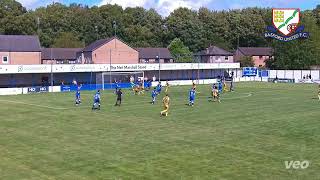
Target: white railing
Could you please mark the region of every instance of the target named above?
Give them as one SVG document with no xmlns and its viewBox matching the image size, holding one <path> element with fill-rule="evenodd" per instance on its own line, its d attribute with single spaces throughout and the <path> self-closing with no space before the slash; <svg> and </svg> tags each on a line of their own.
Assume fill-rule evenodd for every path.
<svg viewBox="0 0 320 180">
<path fill-rule="evenodd" d="M 320 70 L 267 70 L 268 72 L 268 76 L 262 78 L 257 75 L 256 77 L 242 77 L 242 73 L 243 73 L 242 69 L 236 69 L 234 73 L 235 80 L 239 82 L 240 81 L 267 81 L 268 78 L 290 79 L 294 79 L 296 83 L 303 82 L 303 81 L 300 80 L 303 80 L 305 76 L 306 81 L 305 82 L 308 82 L 307 80 L 309 79 L 311 81 L 310 82 L 316 81 L 318 81 L 320 78 Z M 309 75 L 311 75 L 311 80 L 309 77 Z"/>
<path fill-rule="evenodd" d="M 0 65 L 0 74 L 6 74 L 29 73 L 57 73 L 80 72 L 107 72 L 111 70 L 116 72 L 127 71 L 146 71 L 159 70 L 159 64 L 111 64 L 113 65 L 107 64 L 67 64 L 61 65 L 56 64 L 54 65 Z M 160 65 L 160 70 L 182 70 L 203 69 L 235 69 L 240 68 L 240 63 L 165 63 Z"/>
</svg>

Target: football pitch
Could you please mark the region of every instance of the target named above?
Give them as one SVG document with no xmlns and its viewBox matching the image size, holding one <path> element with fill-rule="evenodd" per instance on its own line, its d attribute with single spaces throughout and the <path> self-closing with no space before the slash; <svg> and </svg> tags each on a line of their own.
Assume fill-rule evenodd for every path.
<svg viewBox="0 0 320 180">
<path fill-rule="evenodd" d="M 171 108 L 168 117 L 160 117 L 162 93 L 154 106 L 150 104 L 151 98 L 150 91 L 143 95 L 134 95 L 128 91 L 124 91 L 123 103 L 121 107 L 114 107 L 116 97 L 111 90 L 102 92 L 102 105 L 100 111 L 91 111 L 94 92 L 85 91 L 81 92 L 82 104 L 78 107 L 74 106 L 74 93 L 54 93 L 8 96 L 0 96 L 0 179 L 37 179 L 41 180 L 48 179 L 175 179 L 276 179 L 304 179 L 309 180 L 320 179 L 320 103 L 317 98 L 317 85 L 254 83 L 237 83 L 235 87 L 235 92 L 226 93 L 221 96 L 222 103 L 209 102 L 210 85 L 197 87 L 198 92 L 194 108 L 187 106 L 189 86 L 176 86 L 170 88 Z M 286 168 L 287 161 L 309 161 L 309 167 L 302 169 Z"/>
</svg>

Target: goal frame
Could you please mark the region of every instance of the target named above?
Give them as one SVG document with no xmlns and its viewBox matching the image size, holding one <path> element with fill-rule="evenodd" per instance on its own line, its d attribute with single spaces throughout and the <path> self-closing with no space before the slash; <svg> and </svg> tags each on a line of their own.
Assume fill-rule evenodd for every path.
<svg viewBox="0 0 320 180">
<path fill-rule="evenodd" d="M 105 84 L 107 84 L 109 83 L 105 83 L 106 78 L 105 77 L 105 76 L 109 76 L 109 82 L 110 82 L 109 84 L 112 84 L 112 80 L 111 76 L 116 74 L 117 75 L 132 75 L 141 74 L 142 76 L 142 84 L 144 89 L 145 77 L 145 72 L 143 71 L 127 71 L 129 72 L 123 71 L 125 72 L 102 72 L 101 75 L 102 85 L 101 83 L 102 87 L 102 90 L 105 90 Z"/>
</svg>

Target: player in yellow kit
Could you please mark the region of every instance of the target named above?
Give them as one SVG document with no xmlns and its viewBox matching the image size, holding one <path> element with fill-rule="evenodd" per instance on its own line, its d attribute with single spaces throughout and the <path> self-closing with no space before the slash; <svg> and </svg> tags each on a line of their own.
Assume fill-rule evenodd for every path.
<svg viewBox="0 0 320 180">
<path fill-rule="evenodd" d="M 226 82 L 224 80 L 223 85 L 223 92 L 228 92 L 228 88 Z"/>
<path fill-rule="evenodd" d="M 160 112 L 160 115 L 163 116 L 168 116 L 168 112 L 170 104 L 170 98 L 168 94 L 165 94 L 167 95 L 163 98 L 163 102 L 164 110 Z"/>
<path fill-rule="evenodd" d="M 214 84 L 212 88 L 212 96 L 213 102 L 216 102 L 216 100 L 220 103 L 221 103 L 219 91 L 217 86 Z"/>
<path fill-rule="evenodd" d="M 196 85 L 194 81 L 192 81 L 192 89 L 196 89 Z"/>
<path fill-rule="evenodd" d="M 166 86 L 165 93 L 168 93 L 169 87 L 170 86 L 167 80 L 166 82 Z"/>
</svg>

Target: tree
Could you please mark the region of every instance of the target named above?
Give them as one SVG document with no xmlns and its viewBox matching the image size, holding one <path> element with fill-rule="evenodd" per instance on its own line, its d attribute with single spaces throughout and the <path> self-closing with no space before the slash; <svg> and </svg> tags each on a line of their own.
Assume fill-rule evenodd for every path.
<svg viewBox="0 0 320 180">
<path fill-rule="evenodd" d="M 278 69 L 292 70 L 297 69 L 309 69 L 311 65 L 312 65 L 316 64 L 316 60 L 315 53 L 310 40 L 304 40 L 297 40 L 289 42 L 281 42 L 274 40 L 272 44 L 274 51 L 274 60 L 268 63 L 267 64 L 269 68 Z"/>
<path fill-rule="evenodd" d="M 249 56 L 244 56 L 240 58 L 240 66 L 243 67 L 253 67 L 254 65 L 254 63 L 251 57 Z"/>
<path fill-rule="evenodd" d="M 63 32 L 65 33 L 61 33 L 54 41 L 54 45 L 53 43 L 52 47 L 59 48 L 79 48 L 84 47 L 84 43 L 80 41 L 79 40 L 75 35 L 69 32 Z"/>
<path fill-rule="evenodd" d="M 228 38 L 227 38 L 232 44 L 234 48 L 236 48 L 239 41 L 239 46 L 251 47 L 257 47 L 266 46 L 266 40 L 263 35 L 265 31 L 266 26 L 267 26 L 264 19 L 261 14 L 261 13 L 258 8 L 245 8 L 247 9 L 239 10 L 234 10 L 230 11 L 227 15 L 228 23 L 231 29 L 231 31 L 225 33 L 228 33 Z M 273 12 L 270 9 L 269 13 Z"/>
<path fill-rule="evenodd" d="M 315 9 L 314 8 L 313 13 L 316 18 L 317 24 L 320 25 L 320 5 L 317 5 Z"/>
<path fill-rule="evenodd" d="M 29 28 L 30 26 L 25 24 L 27 23 L 23 20 L 26 20 L 26 18 L 22 16 L 27 12 L 25 8 L 18 2 L 14 0 L 0 0 L 0 34 L 4 33 L 5 34 L 26 34 L 24 28 Z"/>
<path fill-rule="evenodd" d="M 175 38 L 170 44 L 168 47 L 168 48 L 170 51 L 175 60 L 175 62 L 180 63 L 192 62 L 192 54 L 189 49 L 189 48 L 185 46 L 183 42 L 178 38 Z"/>
<path fill-rule="evenodd" d="M 124 31 L 124 40 L 130 44 L 136 47 L 163 47 L 162 39 L 163 37 L 163 25 L 162 18 L 153 8 L 147 11 L 139 6 L 135 8 L 126 8 L 124 11 L 124 20 L 123 25 L 125 26 Z"/>
<path fill-rule="evenodd" d="M 225 49 L 229 49 L 231 48 L 230 43 L 227 39 L 228 35 L 229 34 L 225 32 L 230 32 L 231 28 L 230 30 L 229 24 L 226 17 L 226 13 L 224 12 L 218 12 L 210 11 L 209 9 L 205 8 L 200 8 L 198 14 L 199 19 L 202 23 L 203 29 L 203 36 L 205 37 L 203 40 L 203 44 L 205 48 L 213 44 L 220 47 Z"/>
<path fill-rule="evenodd" d="M 8 16 L 19 16 L 27 12 L 25 7 L 22 6 L 21 3 L 18 2 L 14 0 L 1 0 L 0 3 L 0 18 L 2 18 Z"/>
<path fill-rule="evenodd" d="M 168 35 L 171 39 L 178 38 L 182 40 L 191 51 L 196 52 L 204 48 L 205 48 L 204 42 L 205 36 L 204 38 L 203 28 L 202 24 L 197 15 L 197 12 L 187 8 L 180 8 L 173 11 L 166 19 L 165 26 L 167 27 L 168 31 Z"/>
<path fill-rule="evenodd" d="M 320 65 L 320 61 L 319 56 L 320 58 L 320 6 L 318 5 L 317 7 L 319 16 L 317 17 L 314 16 L 311 11 L 306 11 L 303 15 L 303 20 L 302 18 L 303 23 L 305 26 L 305 31 L 310 33 L 310 38 L 309 38 L 311 45 L 310 43 L 310 48 L 311 46 L 313 52 L 316 59 L 316 63 L 315 61 L 313 65 Z M 318 22 L 319 24 L 316 23 Z"/>
</svg>

